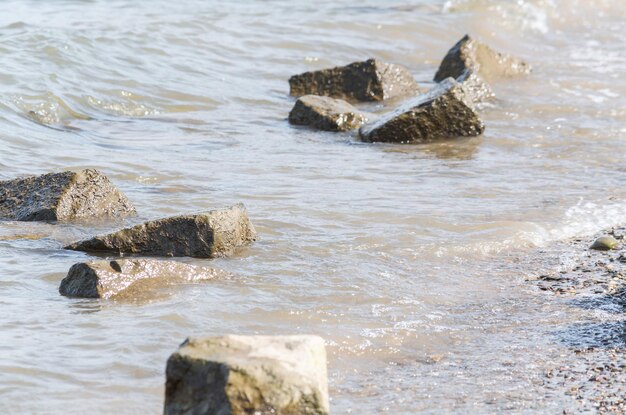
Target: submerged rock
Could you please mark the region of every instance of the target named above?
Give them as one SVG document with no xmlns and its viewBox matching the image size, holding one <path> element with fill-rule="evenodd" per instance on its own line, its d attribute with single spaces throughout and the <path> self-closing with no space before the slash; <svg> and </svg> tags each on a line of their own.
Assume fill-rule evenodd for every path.
<svg viewBox="0 0 626 415">
<path fill-rule="evenodd" d="M 473 106 L 471 98 L 465 87 L 453 79 L 449 78 L 437 85 L 427 93 L 408 101 L 396 110 L 383 116 L 376 121 L 362 126 L 359 133 L 362 140 L 368 142 L 421 143 L 432 141 L 443 138 L 480 135 L 484 130 L 484 125 L 478 116 Z"/>
<path fill-rule="evenodd" d="M 229 276 L 226 272 L 214 269 L 195 266 L 175 261 L 169 261 L 145 259 L 120 259 L 112 261 L 101 260 L 75 264 L 70 269 L 66 277 L 62 280 L 59 290 L 60 294 L 70 297 L 91 298 L 102 298 L 107 299 L 121 294 L 138 282 L 150 279 L 160 281 L 162 285 L 174 282 L 191 282 L 212 279 Z"/>
<path fill-rule="evenodd" d="M 323 339 L 316 336 L 240 336 L 230 335 L 221 337 L 193 338 L 187 339 L 169 359 L 166 367 L 165 415 L 200 414 L 229 414 L 236 415 L 253 414 L 264 415 L 277 414 L 290 415 L 300 414 L 321 415 L 330 413 L 327 387 L 326 356 Z"/>
<path fill-rule="evenodd" d="M 289 79 L 290 89 L 290 94 L 294 96 L 313 95 L 329 96 L 350 101 L 380 101 L 394 97 L 419 93 L 419 88 L 408 69 L 399 65 L 387 63 L 376 59 L 370 59 L 363 62 L 355 62 L 345 66 L 308 72 L 293 76 Z"/>
<path fill-rule="evenodd" d="M 485 44 L 466 35 L 450 49 L 440 65 L 434 79 L 436 82 L 440 82 L 449 77 L 456 79 L 460 77 L 468 70 L 470 70 L 482 78 L 489 80 L 498 76 L 511 76 L 521 74 L 528 74 L 531 70 L 531 66 L 522 60 L 506 54 L 500 53 L 495 51 Z"/>
<path fill-rule="evenodd" d="M 590 249 L 599 250 L 611 250 L 617 248 L 619 244 L 618 240 L 611 236 L 603 236 L 596 239 L 591 246 Z"/>
<path fill-rule="evenodd" d="M 87 169 L 77 172 L 51 173 L 33 177 L 21 178 L 0 182 L 0 218 L 5 220 L 28 221 L 67 221 L 108 217 L 121 217 L 136 214 L 135 209 L 126 196 L 115 187 L 108 178 L 96 170 Z"/>
<path fill-rule="evenodd" d="M 231 255 L 237 247 L 248 244 L 254 240 L 256 234 L 254 228 L 250 222 L 245 208 L 241 203 L 230 208 L 211 211 L 207 213 L 171 217 L 147 222 L 103 236 L 99 236 L 69 245 L 64 249 L 92 252 L 128 253 L 155 256 L 165 256 L 214 257 Z"/>
<path fill-rule="evenodd" d="M 289 115 L 289 123 L 296 125 L 306 125 L 320 130 L 331 131 L 346 131 L 358 128 L 367 121 L 367 117 L 357 109 L 345 101 L 328 97 L 312 95 L 306 95 L 298 99 L 295 104 Z"/>
</svg>

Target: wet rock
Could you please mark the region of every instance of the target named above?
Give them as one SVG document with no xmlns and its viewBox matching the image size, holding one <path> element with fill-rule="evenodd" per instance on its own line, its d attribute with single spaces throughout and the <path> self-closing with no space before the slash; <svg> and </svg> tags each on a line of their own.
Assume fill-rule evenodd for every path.
<svg viewBox="0 0 626 415">
<path fill-rule="evenodd" d="M 210 268 L 199 267 L 175 261 L 167 261 L 147 259 L 119 259 L 112 261 L 101 260 L 75 264 L 71 267 L 67 275 L 61 282 L 59 290 L 60 294 L 69 297 L 92 298 L 100 298 L 107 299 L 124 293 L 139 281 L 152 280 L 159 280 L 161 286 L 175 282 L 190 282 L 214 279 L 220 277 L 226 277 L 230 274 L 223 271 Z"/>
<path fill-rule="evenodd" d="M 264 415 L 275 414 L 303 414 L 320 415 L 329 413 L 326 366 L 326 356 L 323 339 L 316 336 L 240 336 L 231 335 L 222 337 L 188 338 L 168 360 L 166 370 L 165 415 L 200 414 L 231 414 L 235 415 L 252 414 Z"/>
<path fill-rule="evenodd" d="M 7 220 L 26 221 L 67 221 L 91 219 L 110 217 L 121 217 L 135 214 L 135 209 L 126 196 L 115 187 L 106 177 L 96 170 L 89 169 L 76 172 L 51 173 L 33 177 L 21 178 L 0 182 L 0 218 Z"/>
<path fill-rule="evenodd" d="M 226 256 L 232 254 L 236 248 L 248 244 L 254 240 L 256 234 L 254 228 L 250 222 L 245 208 L 241 203 L 230 208 L 211 211 L 207 213 L 171 217 L 147 222 L 103 236 L 99 236 L 67 246 L 66 249 L 91 252 L 129 253 L 156 256 L 166 256 L 213 257 Z"/>
<path fill-rule="evenodd" d="M 370 59 L 363 62 L 355 62 L 345 66 L 308 72 L 292 76 L 289 80 L 291 96 L 314 95 L 328 96 L 347 100 L 352 102 L 357 101 L 380 101 L 398 96 L 419 94 L 419 87 L 408 70 L 402 66 L 388 63 L 375 59 Z"/>
<path fill-rule="evenodd" d="M 421 143 L 427 142 L 442 138 L 480 135 L 485 129 L 473 106 L 471 98 L 465 87 L 453 79 L 449 78 L 437 85 L 427 93 L 408 101 L 396 110 L 383 116 L 376 121 L 362 126 L 359 132 L 362 140 L 368 142 Z"/>
<path fill-rule="evenodd" d="M 440 65 L 434 79 L 436 82 L 440 82 L 449 77 L 456 79 L 460 77 L 468 70 L 470 70 L 482 78 L 490 80 L 496 77 L 506 76 L 504 77 L 530 73 L 531 69 L 530 65 L 522 60 L 506 54 L 500 53 L 495 51 L 485 44 L 466 35 L 450 49 Z"/>
<path fill-rule="evenodd" d="M 305 95 L 297 100 L 289 115 L 289 123 L 296 125 L 306 125 L 320 130 L 331 131 L 346 131 L 358 128 L 367 121 L 367 117 L 357 109 L 345 101 L 328 97 L 312 95 Z"/>
<path fill-rule="evenodd" d="M 486 101 L 494 97 L 495 95 L 488 83 L 483 80 L 475 71 L 469 69 L 464 71 L 462 75 L 457 78 L 458 82 L 463 84 L 470 95 L 473 102 L 478 103 Z"/>
<path fill-rule="evenodd" d="M 599 250 L 612 250 L 618 247 L 619 243 L 614 237 L 610 236 L 603 236 L 596 239 L 591 246 L 590 249 Z"/>
</svg>

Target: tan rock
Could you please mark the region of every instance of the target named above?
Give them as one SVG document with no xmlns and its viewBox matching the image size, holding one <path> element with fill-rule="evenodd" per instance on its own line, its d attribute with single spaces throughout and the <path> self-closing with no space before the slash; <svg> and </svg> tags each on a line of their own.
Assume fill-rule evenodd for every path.
<svg viewBox="0 0 626 415">
<path fill-rule="evenodd" d="M 221 337 L 191 338 L 186 340 L 167 362 L 164 415 L 230 414 L 235 415 L 253 414 L 262 415 L 293 415 L 300 414 L 323 415 L 330 413 L 327 386 L 326 357 L 323 338 L 315 336 L 242 336 L 231 335 Z"/>
</svg>

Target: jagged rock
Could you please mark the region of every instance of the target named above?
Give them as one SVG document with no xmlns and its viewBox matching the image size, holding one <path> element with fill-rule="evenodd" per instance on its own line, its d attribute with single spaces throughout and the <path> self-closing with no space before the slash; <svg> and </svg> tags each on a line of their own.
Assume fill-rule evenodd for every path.
<svg viewBox="0 0 626 415">
<path fill-rule="evenodd" d="M 489 80 L 498 76 L 510 76 L 529 73 L 531 70 L 531 66 L 522 60 L 506 54 L 500 53 L 495 51 L 485 44 L 466 35 L 450 49 L 440 65 L 434 79 L 436 82 L 440 82 L 449 77 L 457 79 L 463 75 L 467 70 L 471 70 L 482 78 Z"/>
<path fill-rule="evenodd" d="M 107 217 L 121 217 L 136 214 L 135 209 L 126 196 L 115 187 L 108 178 L 96 170 L 88 169 L 77 172 L 68 171 L 59 173 L 51 173 L 33 177 L 21 178 L 0 182 L 0 218 L 5 220 L 28 221 L 67 221 L 93 219 Z"/>
<path fill-rule="evenodd" d="M 308 72 L 292 76 L 289 80 L 291 96 L 314 95 L 328 96 L 349 101 L 379 101 L 398 96 L 413 95 L 420 92 L 419 87 L 408 70 L 402 66 L 388 63 L 375 59 L 370 59 L 363 62 L 355 62 L 345 66 Z"/>
<path fill-rule="evenodd" d="M 616 248 L 619 244 L 618 240 L 611 236 L 603 236 L 596 239 L 591 246 L 590 249 L 608 251 Z"/>
<path fill-rule="evenodd" d="M 101 298 L 106 299 L 117 296 L 126 291 L 139 281 L 152 280 L 158 280 L 163 285 L 179 282 L 192 282 L 230 276 L 226 272 L 215 269 L 195 266 L 175 261 L 167 261 L 147 259 L 119 259 L 112 261 L 101 260 L 75 264 L 71 267 L 67 275 L 61 282 L 59 290 L 60 294 L 69 297 L 92 298 Z"/>
<path fill-rule="evenodd" d="M 468 69 L 460 76 L 456 80 L 464 85 L 474 103 L 478 103 L 486 101 L 494 97 L 495 95 L 488 83 L 483 80 L 475 71 Z"/>
<path fill-rule="evenodd" d="M 323 339 L 317 336 L 239 336 L 231 335 L 222 337 L 188 338 L 168 360 L 166 370 L 165 415 L 218 414 L 242 415 L 247 414 L 268 415 L 272 414 L 293 415 L 300 414 L 321 415 L 329 413 L 326 365 L 326 356 Z"/>
<path fill-rule="evenodd" d="M 147 222 L 103 236 L 99 236 L 69 245 L 65 249 L 93 252 L 127 253 L 157 256 L 216 257 L 230 255 L 237 247 L 248 244 L 255 239 L 255 230 L 249 220 L 246 209 L 241 203 L 230 208 L 211 211 L 207 213 L 171 217 Z"/>
<path fill-rule="evenodd" d="M 367 121 L 367 116 L 345 101 L 328 97 L 312 95 L 306 95 L 298 99 L 295 104 L 289 115 L 289 123 L 296 125 L 306 125 L 320 130 L 331 131 L 346 131 L 358 128 Z"/>
<path fill-rule="evenodd" d="M 442 138 L 480 135 L 484 130 L 484 126 L 474 108 L 466 88 L 453 79 L 449 78 L 437 85 L 427 93 L 408 101 L 396 110 L 383 116 L 378 120 L 361 127 L 359 133 L 362 140 L 368 142 L 421 143 L 427 142 Z"/>
</svg>

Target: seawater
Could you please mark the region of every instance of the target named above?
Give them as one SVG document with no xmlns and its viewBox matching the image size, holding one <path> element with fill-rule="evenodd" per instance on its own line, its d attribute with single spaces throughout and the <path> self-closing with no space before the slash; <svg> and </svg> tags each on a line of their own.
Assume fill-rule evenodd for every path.
<svg viewBox="0 0 626 415">
<path fill-rule="evenodd" d="M 546 390 L 541 381 L 543 369 L 567 348 L 558 332 L 589 313 L 540 293 L 523 279 L 533 269 L 542 268 L 541 257 L 531 254 L 562 239 L 593 233 L 626 220 L 626 79 L 625 1 L 617 0 L 328 1 L 254 1 L 6 0 L 0 3 L 0 179 L 69 169 L 98 168 L 134 201 L 140 216 L 123 223 L 90 225 L 0 222 L 0 408 L 6 413 L 157 413 L 162 410 L 165 360 L 188 335 L 313 333 L 327 339 L 332 413 L 429 413 L 556 412 L 570 404 L 564 391 Z M 484 136 L 413 146 L 361 144 L 353 133 L 335 134 L 291 127 L 285 119 L 295 100 L 288 96 L 288 78 L 293 74 L 375 57 L 407 66 L 424 87 L 429 87 L 442 56 L 467 32 L 496 48 L 527 59 L 534 68 L 532 75 L 493 83 L 498 99 L 481 112 L 487 127 Z M 101 301 L 68 299 L 58 295 L 58 284 L 72 264 L 91 258 L 86 254 L 61 250 L 63 244 L 142 220 L 221 207 L 243 201 L 259 233 L 259 241 L 233 258 L 188 262 L 222 268 L 234 275 L 233 279 L 173 287 L 135 299 Z M 392 107 L 386 103 L 369 105 L 368 110 L 382 113 Z"/>
</svg>

